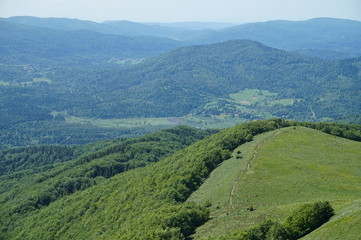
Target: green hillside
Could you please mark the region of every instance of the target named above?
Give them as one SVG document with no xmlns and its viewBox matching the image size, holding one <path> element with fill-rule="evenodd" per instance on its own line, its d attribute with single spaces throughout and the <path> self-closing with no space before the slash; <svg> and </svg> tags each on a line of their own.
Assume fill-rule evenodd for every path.
<svg viewBox="0 0 361 240">
<path fill-rule="evenodd" d="M 92 146 L 88 146 L 89 153 L 71 160 L 45 165 L 42 160 L 32 168 L 28 166 L 26 170 L 17 169 L 2 176 L 0 192 L 2 237 L 7 239 L 186 239 L 197 230 L 194 237 L 207 237 L 207 232 L 215 233 L 212 237 L 229 233 L 228 228 L 233 226 L 232 231 L 241 231 L 266 219 L 282 219 L 301 203 L 328 200 L 336 210 L 336 215 L 328 224 L 337 219 L 342 221 L 340 213 L 352 214 L 352 201 L 360 199 L 358 186 L 360 180 L 359 169 L 360 143 L 328 135 L 302 126 L 306 126 L 346 137 L 361 140 L 361 129 L 359 125 L 323 124 L 290 122 L 275 119 L 275 120 L 249 122 L 217 133 L 182 149 L 193 142 L 204 137 L 210 133 L 186 127 L 179 127 L 148 135 L 141 138 L 101 143 L 91 152 Z M 246 211 L 251 205 L 256 211 Z M 127 165 L 128 169 L 121 168 L 123 163 Z M 201 232 L 208 227 L 213 230 Z M 251 162 L 248 171 L 246 162 Z M 218 222 L 217 226 L 212 225 L 218 220 L 223 220 Z M 262 161 L 263 157 L 271 161 Z"/>
<path fill-rule="evenodd" d="M 305 240 L 318 239 L 359 239 L 360 237 L 361 207 L 360 209 L 361 203 L 360 199 L 355 201 L 349 202 L 342 206 L 338 211 L 336 216 L 329 222 L 320 228 L 311 233 L 303 238 L 301 238 Z"/>
<path fill-rule="evenodd" d="M 128 96 L 117 100 L 117 106 L 121 106 L 124 111 L 116 113 L 119 118 L 122 114 L 138 116 L 179 116 L 190 114 L 200 117 L 207 116 L 218 116 L 222 114 L 241 119 L 265 119 L 273 117 L 280 117 L 301 120 L 318 120 L 334 118 L 359 111 L 360 72 L 359 63 L 360 59 L 355 59 L 339 61 L 325 61 L 318 59 L 306 57 L 271 48 L 256 42 L 245 40 L 237 40 L 217 44 L 187 47 L 172 51 L 133 67 L 119 74 L 118 78 L 121 83 L 124 78 L 130 80 L 126 89 L 119 88 L 110 90 L 113 95 Z M 253 91 L 253 95 L 246 99 L 250 104 L 233 97 L 235 93 L 248 95 L 247 90 Z"/>
<path fill-rule="evenodd" d="M 113 56 L 135 49 L 149 53 L 153 48 L 170 46 L 158 41 L 145 41 L 153 46 L 133 38 L 127 40 L 130 45 L 121 43 L 121 36 L 107 35 L 91 32 L 71 31 L 70 35 L 64 35 L 64 31 L 38 28 L 31 30 L 29 26 L 22 26 L 24 35 L 14 29 L 3 36 L 10 46 L 7 50 L 12 57 L 6 58 L 0 66 L 0 130 L 3 143 L 10 146 L 19 146 L 39 143 L 46 144 L 61 143 L 76 144 L 89 142 L 93 138 L 98 140 L 108 137 L 127 136 L 137 128 L 139 133 L 145 133 L 180 122 L 199 127 L 224 127 L 255 119 L 283 118 L 301 121 L 334 121 L 338 119 L 354 119 L 361 108 L 360 91 L 360 58 L 335 61 L 328 61 L 303 56 L 271 48 L 256 42 L 245 40 L 238 40 L 215 44 L 180 48 L 150 59 L 134 59 L 135 52 L 130 53 L 131 57 L 123 63 L 118 62 L 123 58 L 118 56 L 113 59 L 108 53 Z M 25 41 L 29 44 L 36 38 L 40 41 L 38 50 L 28 47 L 23 51 L 15 47 L 17 43 Z M 103 49 L 106 53 L 97 65 L 90 63 L 97 57 L 89 55 L 104 53 Z M 30 54 L 31 60 L 12 53 L 12 50 Z M 115 124 L 120 119 L 133 119 L 129 125 Z M 149 124 L 148 118 L 160 118 L 161 124 Z M 76 56 L 89 59 L 78 64 L 72 64 L 72 59 L 79 60 Z M 69 53 L 58 43 L 63 40 L 69 44 Z M 111 129 L 100 124 L 101 120 L 107 120 Z M 55 31 L 50 38 L 46 37 L 46 31 Z M 13 57 L 22 64 L 16 64 L 9 60 Z M 74 129 L 78 129 L 81 136 L 74 136 Z M 6 35 L 16 36 L 16 42 Z M 37 64 L 38 57 L 43 62 Z M 140 121 L 135 118 L 146 119 Z"/>
<path fill-rule="evenodd" d="M 30 75 L 25 71 L 27 78 L 39 78 L 35 75 L 52 80 L 49 82 L 33 82 L 24 89 L 17 86 L 22 81 L 19 75 L 18 81 L 8 81 L 9 86 L 2 86 L 4 102 L 8 102 L 7 97 L 14 98 L 21 92 L 28 93 L 23 96 L 35 108 L 41 108 L 43 112 L 37 116 L 40 120 L 49 117 L 49 112 L 65 112 L 71 116 L 93 118 L 168 117 L 179 117 L 191 114 L 200 117 L 204 115 L 217 116 L 221 114 L 236 115 L 242 120 L 251 119 L 263 119 L 273 117 L 281 117 L 300 120 L 315 120 L 332 119 L 359 112 L 360 70 L 359 59 L 355 59 L 331 62 L 302 56 L 271 48 L 256 42 L 238 40 L 218 44 L 181 48 L 128 68 L 114 67 L 77 67 L 58 69 L 54 73 L 44 72 L 40 69 L 33 70 L 36 74 Z M 247 89 L 255 91 L 251 97 L 258 100 L 248 105 L 236 98 L 232 98 L 230 94 L 243 94 Z M 17 116 L 18 112 L 13 113 L 11 108 L 3 108 Z M 20 73 L 18 68 L 15 75 Z"/>
<path fill-rule="evenodd" d="M 297 22 L 277 21 L 262 23 L 245 24 L 212 32 L 197 43 L 210 43 L 233 39 L 253 39 L 261 43 L 248 40 L 236 40 L 214 44 L 196 45 L 191 41 L 178 41 L 157 36 L 164 35 L 175 38 L 182 36 L 186 38 L 193 34 L 201 34 L 208 24 L 183 23 L 166 26 L 143 24 L 121 21 L 98 23 L 73 19 L 21 17 L 0 19 L 0 124 L 0 148 L 45 144 L 82 144 L 109 138 L 137 136 L 181 123 L 203 128 L 223 128 L 251 120 L 275 118 L 293 119 L 299 121 L 337 121 L 349 123 L 360 123 L 360 58 L 337 60 L 326 60 L 300 55 L 293 52 L 314 56 L 322 55 L 329 56 L 358 56 L 360 23 L 356 21 L 323 18 Z M 271 47 L 285 49 L 294 53 L 278 50 Z M 194 27 L 199 30 L 188 30 Z"/>
<path fill-rule="evenodd" d="M 117 139 L 99 142 L 77 147 L 45 146 L 9 149 L 0 152 L 0 212 L 1 232 L 6 232 L 15 227 L 17 222 L 21 221 L 26 216 L 39 210 L 60 199 L 66 199 L 67 196 L 104 182 L 113 176 L 131 169 L 144 166 L 156 162 L 209 135 L 215 131 L 205 131 L 183 126 L 179 126 L 150 134 L 137 138 L 123 140 Z"/>
<path fill-rule="evenodd" d="M 301 127 L 290 127 L 259 135 L 254 140 L 235 149 L 232 158 L 226 161 L 212 173 L 210 177 L 188 200 L 200 204 L 208 202 L 211 206 L 211 220 L 198 229 L 195 238 L 216 237 L 251 227 L 268 219 L 275 220 L 284 220 L 287 215 L 300 204 L 319 201 L 329 201 L 336 210 L 336 215 L 331 221 L 305 239 L 339 239 L 328 232 L 331 226 L 347 229 L 336 235 L 343 239 L 353 239 L 360 234 L 360 229 L 357 229 L 360 219 L 357 214 L 361 213 L 357 205 L 361 198 L 360 190 L 361 175 L 359 170 L 361 166 L 360 143 L 324 134 L 312 129 Z M 251 207 L 255 211 L 249 211 Z"/>
</svg>

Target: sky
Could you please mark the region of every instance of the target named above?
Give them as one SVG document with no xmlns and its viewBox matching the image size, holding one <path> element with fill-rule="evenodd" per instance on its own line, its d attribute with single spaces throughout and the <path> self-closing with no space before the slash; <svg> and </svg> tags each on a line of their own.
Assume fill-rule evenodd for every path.
<svg viewBox="0 0 361 240">
<path fill-rule="evenodd" d="M 304 20 L 319 17 L 327 17 L 349 19 L 361 21 L 361 0 L 136 0 L 0 0 L 0 17 L 21 16 L 54 17 L 74 18 L 79 19 L 100 22 L 108 20 L 126 20 L 138 22 L 185 22 L 189 21 L 212 22 L 228 22 L 235 23 L 256 22 L 274 20 Z"/>
</svg>

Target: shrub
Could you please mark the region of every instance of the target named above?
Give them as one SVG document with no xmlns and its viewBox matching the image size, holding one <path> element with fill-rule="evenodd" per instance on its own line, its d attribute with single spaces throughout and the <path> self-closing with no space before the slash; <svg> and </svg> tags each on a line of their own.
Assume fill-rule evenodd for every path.
<svg viewBox="0 0 361 240">
<path fill-rule="evenodd" d="M 304 236 L 319 227 L 330 219 L 334 215 L 334 211 L 329 202 L 326 201 L 322 202 L 318 202 L 311 204 L 305 204 L 301 206 L 293 212 L 290 215 L 286 220 L 285 223 L 281 223 L 270 220 L 267 220 L 245 232 L 240 232 L 232 236 L 228 236 L 228 239 L 247 240 L 295 240 L 300 238 Z"/>
<path fill-rule="evenodd" d="M 334 211 L 329 202 L 327 200 L 323 202 L 318 202 L 311 204 L 305 204 L 301 206 L 290 215 L 286 220 L 286 225 L 292 229 L 294 233 L 294 237 L 297 238 L 304 236 L 319 227 L 330 219 L 334 215 Z"/>
</svg>

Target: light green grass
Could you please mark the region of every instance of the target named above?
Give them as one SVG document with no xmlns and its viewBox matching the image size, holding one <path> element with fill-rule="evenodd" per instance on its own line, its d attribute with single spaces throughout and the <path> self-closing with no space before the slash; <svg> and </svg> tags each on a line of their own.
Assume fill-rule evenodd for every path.
<svg viewBox="0 0 361 240">
<path fill-rule="evenodd" d="M 170 126 L 180 124 L 184 122 L 184 118 L 138 118 L 116 119 L 101 119 L 83 118 L 71 116 L 66 116 L 65 118 L 68 123 L 93 124 L 92 125 L 99 127 L 110 128 L 131 128 L 145 126 Z"/>
<path fill-rule="evenodd" d="M 16 86 L 28 86 L 34 83 L 44 82 L 46 83 L 50 83 L 48 84 L 52 83 L 52 80 L 48 78 L 33 78 L 32 81 L 21 82 L 15 83 L 11 83 L 3 81 L 0 81 L 0 86 L 11 86 L 9 85 Z"/>
<path fill-rule="evenodd" d="M 8 86 L 11 84 L 9 82 L 1 81 L 0 82 L 0 86 Z"/>
<path fill-rule="evenodd" d="M 265 98 L 273 96 L 277 96 L 277 93 L 272 93 L 266 90 L 252 89 L 247 89 L 240 91 L 237 93 L 232 94 L 228 95 L 234 100 L 237 101 L 246 105 L 249 105 L 253 103 L 263 101 Z"/>
<path fill-rule="evenodd" d="M 355 200 L 357 201 L 347 202 L 346 206 L 341 206 L 336 212 L 336 214 L 330 221 L 303 238 L 301 239 L 307 240 L 311 240 L 315 239 L 322 240 L 327 240 L 331 239 L 336 240 L 336 239 L 341 240 L 348 240 L 346 239 L 355 240 L 361 240 L 361 200 Z"/>
<path fill-rule="evenodd" d="M 49 83 L 49 85 L 52 81 L 50 79 L 46 78 L 33 78 L 32 81 L 27 81 L 18 83 L 15 85 L 22 86 L 27 86 L 31 85 L 35 83 L 39 83 L 42 82 Z"/>
<path fill-rule="evenodd" d="M 140 63 L 145 59 L 123 59 L 113 58 L 111 59 L 106 62 L 110 62 L 115 63 L 121 65 L 135 65 Z"/>
<path fill-rule="evenodd" d="M 282 99 L 278 100 L 275 100 L 270 102 L 270 105 L 281 105 L 286 106 L 293 105 L 294 99 Z"/>
<path fill-rule="evenodd" d="M 42 77 L 43 78 L 33 78 L 33 82 L 45 82 L 50 84 L 51 82 L 52 84 L 52 80 L 51 79 Z"/>
<path fill-rule="evenodd" d="M 241 146 L 234 154 L 239 150 L 242 152 L 243 159 L 238 159 L 234 156 L 216 169 L 200 189 L 191 196 L 190 200 L 199 203 L 211 202 L 211 220 L 196 230 L 195 239 L 199 238 L 217 236 L 253 226 L 267 219 L 282 220 L 296 207 L 303 203 L 328 199 L 338 212 L 342 212 L 345 204 L 361 198 L 361 143 L 331 136 L 312 129 L 300 127 L 282 129 L 280 134 L 276 135 L 272 132 L 257 136 L 254 141 Z M 230 197 L 235 181 L 237 182 L 232 199 L 233 208 L 230 204 Z M 251 159 L 250 169 L 245 171 L 246 166 Z M 246 209 L 251 206 L 257 210 L 251 212 Z M 258 146 L 257 154 L 252 161 L 253 155 Z"/>
</svg>

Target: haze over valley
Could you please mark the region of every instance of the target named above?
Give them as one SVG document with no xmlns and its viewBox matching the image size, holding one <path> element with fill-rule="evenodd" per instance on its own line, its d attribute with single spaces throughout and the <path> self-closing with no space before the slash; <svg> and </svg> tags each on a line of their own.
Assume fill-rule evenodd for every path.
<svg viewBox="0 0 361 240">
<path fill-rule="evenodd" d="M 138 0 L 95 5 L 95 0 L 86 4 L 81 0 L 71 4 L 66 0 L 49 2 L 37 0 L 31 6 L 21 0 L 0 2 L 0 239 L 214 239 L 218 240 L 315 239 L 358 239 L 360 235 L 361 165 L 361 17 L 356 10 L 361 7 L 357 1 L 306 1 L 298 5 L 280 0 L 271 3 L 261 0 L 246 4 L 242 1 L 209 1 L 207 5 L 204 1 L 163 3 Z"/>
</svg>

